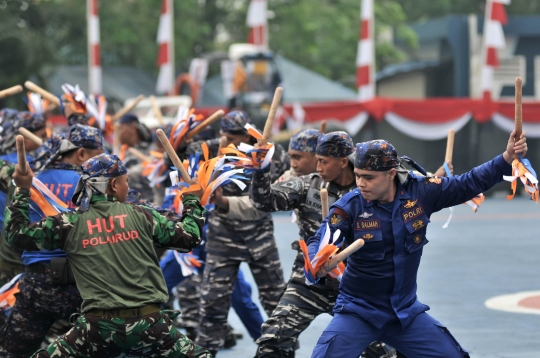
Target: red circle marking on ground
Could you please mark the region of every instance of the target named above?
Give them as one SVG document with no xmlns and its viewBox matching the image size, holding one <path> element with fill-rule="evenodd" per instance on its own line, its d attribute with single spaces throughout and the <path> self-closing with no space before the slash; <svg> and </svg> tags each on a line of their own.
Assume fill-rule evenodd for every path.
<svg viewBox="0 0 540 358">
<path fill-rule="evenodd" d="M 540 309 L 540 296 L 532 296 L 521 300 L 518 302 L 518 306 L 534 309 Z"/>
</svg>

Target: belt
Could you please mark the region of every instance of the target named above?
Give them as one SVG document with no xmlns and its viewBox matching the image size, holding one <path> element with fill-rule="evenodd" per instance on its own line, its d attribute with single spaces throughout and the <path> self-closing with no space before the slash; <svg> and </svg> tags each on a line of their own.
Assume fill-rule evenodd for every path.
<svg viewBox="0 0 540 358">
<path fill-rule="evenodd" d="M 50 270 L 50 265 L 45 264 L 41 263 L 34 263 L 36 264 L 26 265 L 24 267 L 24 271 L 26 272 L 42 274 L 49 274 Z"/>
<path fill-rule="evenodd" d="M 85 313 L 86 315 L 116 318 L 134 318 L 149 315 L 160 311 L 161 309 L 160 305 L 156 304 L 152 304 L 136 308 L 120 309 L 105 310 L 97 309 L 93 309 Z"/>
</svg>

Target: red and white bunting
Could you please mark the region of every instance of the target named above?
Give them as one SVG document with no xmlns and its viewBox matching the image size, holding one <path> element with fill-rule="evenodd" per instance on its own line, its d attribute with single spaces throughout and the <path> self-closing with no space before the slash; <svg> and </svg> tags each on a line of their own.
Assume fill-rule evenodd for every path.
<svg viewBox="0 0 540 358">
<path fill-rule="evenodd" d="M 483 47 L 482 88 L 483 98 L 488 99 L 492 98 L 492 85 L 494 69 L 499 66 L 497 50 L 505 47 L 505 38 L 502 26 L 508 23 L 506 11 L 504 5 L 509 5 L 511 0 L 488 0 L 486 4 L 485 19 L 483 33 Z"/>
<path fill-rule="evenodd" d="M 248 10 L 247 17 L 247 25 L 250 29 L 248 43 L 258 46 L 264 49 L 268 49 L 268 40 L 267 17 L 267 0 L 251 0 Z"/>
<path fill-rule="evenodd" d="M 358 48 L 356 66 L 357 64 L 356 83 L 358 90 L 358 97 L 361 102 L 373 99 L 375 95 L 374 60 L 374 36 L 373 32 L 374 26 L 374 17 L 373 0 L 362 0 L 360 18 L 360 27 Z"/>
<path fill-rule="evenodd" d="M 162 7 L 157 37 L 157 41 L 159 48 L 158 50 L 157 65 L 160 69 L 156 86 L 156 92 L 160 94 L 171 93 L 174 88 L 175 78 L 174 55 L 174 43 L 173 0 L 162 0 Z"/>
<path fill-rule="evenodd" d="M 99 23 L 98 0 L 87 0 L 87 24 L 88 58 L 88 73 L 89 87 L 88 89 L 89 93 L 97 95 L 102 93 L 102 72 L 100 58 L 100 27 Z"/>
</svg>

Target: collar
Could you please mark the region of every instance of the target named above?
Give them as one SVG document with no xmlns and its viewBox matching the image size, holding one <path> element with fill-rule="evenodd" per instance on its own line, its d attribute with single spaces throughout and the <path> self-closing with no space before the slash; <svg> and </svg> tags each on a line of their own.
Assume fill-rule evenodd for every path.
<svg viewBox="0 0 540 358">
<path fill-rule="evenodd" d="M 115 197 L 111 195 L 105 195 L 93 194 L 91 199 L 90 203 L 106 201 L 109 201 L 114 202 L 119 200 Z"/>
<path fill-rule="evenodd" d="M 411 199 L 411 197 L 404 187 L 400 182 L 397 187 L 396 199 L 401 200 L 406 200 Z"/>
</svg>

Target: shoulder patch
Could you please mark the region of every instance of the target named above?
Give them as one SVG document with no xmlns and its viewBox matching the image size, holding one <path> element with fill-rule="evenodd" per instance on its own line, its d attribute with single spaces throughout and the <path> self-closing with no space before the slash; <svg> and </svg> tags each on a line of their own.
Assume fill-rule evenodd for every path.
<svg viewBox="0 0 540 358">
<path fill-rule="evenodd" d="M 442 183 L 442 179 L 439 177 L 430 177 L 427 181 L 429 182 L 427 183 L 437 184 L 437 185 Z"/>
<path fill-rule="evenodd" d="M 288 178 L 290 179 L 273 184 L 277 187 L 285 189 L 289 189 L 293 191 L 299 192 L 301 190 L 302 184 L 301 180 L 297 178 Z"/>
<path fill-rule="evenodd" d="M 333 212 L 329 219 L 329 224 L 333 226 L 339 225 L 342 221 L 347 219 L 348 218 L 348 214 L 346 212 L 339 208 L 334 208 Z"/>
</svg>

